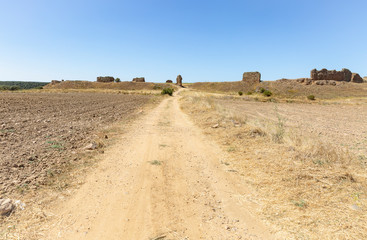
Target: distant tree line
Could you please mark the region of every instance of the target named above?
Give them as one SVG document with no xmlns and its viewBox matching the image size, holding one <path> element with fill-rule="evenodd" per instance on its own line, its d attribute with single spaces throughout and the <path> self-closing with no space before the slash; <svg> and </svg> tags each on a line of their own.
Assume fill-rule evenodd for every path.
<svg viewBox="0 0 367 240">
<path fill-rule="evenodd" d="M 0 90 L 11 90 L 11 91 L 23 89 L 42 89 L 43 87 L 44 86 L 48 84 L 48 82 L 32 82 L 14 81 L 1 81 L 0 84 Z"/>
</svg>

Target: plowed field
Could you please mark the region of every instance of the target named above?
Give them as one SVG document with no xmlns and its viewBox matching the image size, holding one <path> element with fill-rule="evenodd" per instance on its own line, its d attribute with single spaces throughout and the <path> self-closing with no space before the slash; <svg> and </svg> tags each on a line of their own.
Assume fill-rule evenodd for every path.
<svg viewBox="0 0 367 240">
<path fill-rule="evenodd" d="M 151 99 L 152 96 L 94 93 L 0 93 L 0 193 L 7 195 L 15 191 L 20 191 L 31 188 L 36 188 L 47 181 L 48 177 L 55 175 L 61 171 L 61 167 L 71 161 L 76 160 L 77 152 L 93 141 L 95 131 L 116 121 L 125 119 L 129 117 Z"/>
</svg>

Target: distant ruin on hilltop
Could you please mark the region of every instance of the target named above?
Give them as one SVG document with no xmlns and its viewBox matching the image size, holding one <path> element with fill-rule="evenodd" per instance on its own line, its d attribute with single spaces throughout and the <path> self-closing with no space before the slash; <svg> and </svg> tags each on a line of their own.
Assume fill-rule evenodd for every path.
<svg viewBox="0 0 367 240">
<path fill-rule="evenodd" d="M 135 77 L 137 78 L 133 78 L 132 82 L 145 82 L 145 78 L 143 77 Z"/>
<path fill-rule="evenodd" d="M 327 80 L 342 81 L 349 82 L 362 83 L 363 81 L 359 74 L 355 73 L 353 73 L 348 69 L 344 68 L 340 71 L 332 70 L 328 70 L 324 68 L 325 69 L 323 69 L 319 71 L 316 69 L 311 70 L 311 80 L 315 81 L 318 80 Z"/>
<path fill-rule="evenodd" d="M 182 87 L 182 79 L 183 79 L 181 75 L 178 75 L 176 79 L 176 83 L 177 85 Z"/>
<path fill-rule="evenodd" d="M 363 83 L 364 81 L 362 77 L 357 73 L 353 73 L 348 69 L 344 68 L 340 71 L 334 70 L 328 70 L 324 68 L 324 69 L 319 70 L 315 69 L 311 70 L 310 74 L 310 78 L 287 79 L 284 78 L 277 81 L 296 81 L 303 84 L 308 85 L 316 84 L 317 85 L 332 85 L 334 86 L 342 84 L 349 82 L 356 83 Z"/>
<path fill-rule="evenodd" d="M 259 72 L 245 72 L 244 71 L 243 76 L 242 82 L 243 81 L 253 84 L 260 83 L 261 81 L 261 73 Z"/>
<path fill-rule="evenodd" d="M 100 76 L 98 77 L 97 78 L 97 82 L 114 82 L 115 80 L 115 78 L 111 76 L 106 76 L 104 77 Z"/>
</svg>

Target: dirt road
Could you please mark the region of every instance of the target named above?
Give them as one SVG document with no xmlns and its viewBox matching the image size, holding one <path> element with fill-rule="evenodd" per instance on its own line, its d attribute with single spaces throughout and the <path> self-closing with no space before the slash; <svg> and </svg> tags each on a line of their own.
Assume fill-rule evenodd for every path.
<svg viewBox="0 0 367 240">
<path fill-rule="evenodd" d="M 248 201 L 249 191 L 236 173 L 231 171 L 230 167 L 220 163 L 227 157 L 214 142 L 206 139 L 199 130 L 179 108 L 178 95 L 164 100 L 161 104 L 131 126 L 131 131 L 123 136 L 117 144 L 105 152 L 104 159 L 88 177 L 82 187 L 76 191 L 70 199 L 60 204 L 54 212 L 56 219 L 49 228 L 51 232 L 45 233 L 50 239 L 138 239 L 274 239 L 268 228 L 254 213 L 257 206 Z"/>
</svg>

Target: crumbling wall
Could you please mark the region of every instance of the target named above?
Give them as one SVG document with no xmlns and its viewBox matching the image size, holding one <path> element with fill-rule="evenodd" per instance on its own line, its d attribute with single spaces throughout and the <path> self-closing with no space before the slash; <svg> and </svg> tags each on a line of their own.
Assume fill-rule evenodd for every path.
<svg viewBox="0 0 367 240">
<path fill-rule="evenodd" d="M 113 82 L 115 81 L 114 77 L 110 76 L 106 76 L 104 77 L 100 76 L 98 77 L 97 78 L 97 82 Z"/>
<path fill-rule="evenodd" d="M 243 72 L 243 77 L 242 81 L 243 81 L 253 84 L 260 83 L 261 79 L 261 75 L 260 72 L 245 72 L 244 74 Z"/>
<path fill-rule="evenodd" d="M 143 77 L 136 77 L 138 78 L 133 78 L 132 82 L 145 82 L 145 78 Z"/>
<path fill-rule="evenodd" d="M 356 73 L 352 73 L 351 82 L 358 83 L 363 83 L 363 79 L 360 75 Z"/>
<path fill-rule="evenodd" d="M 57 84 L 62 82 L 58 80 L 57 80 L 53 80 L 52 79 L 51 84 Z"/>
<path fill-rule="evenodd" d="M 177 85 L 182 87 L 182 76 L 180 75 L 178 75 L 176 79 L 176 83 Z"/>
<path fill-rule="evenodd" d="M 313 81 L 320 80 L 326 80 L 343 81 L 350 82 L 352 78 L 352 72 L 348 69 L 344 68 L 340 71 L 332 70 L 328 70 L 324 68 L 319 71 L 316 69 L 311 70 L 311 78 Z"/>
</svg>

